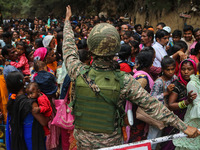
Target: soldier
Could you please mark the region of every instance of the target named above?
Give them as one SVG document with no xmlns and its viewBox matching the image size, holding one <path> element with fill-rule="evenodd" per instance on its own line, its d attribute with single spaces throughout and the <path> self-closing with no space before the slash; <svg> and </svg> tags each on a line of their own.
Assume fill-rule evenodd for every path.
<svg viewBox="0 0 200 150">
<path fill-rule="evenodd" d="M 169 125 L 173 126 L 187 134 L 190 137 L 197 137 L 200 133 L 196 128 L 188 126 L 156 99 L 150 96 L 131 75 L 123 73 L 117 70 L 113 64 L 113 57 L 120 49 L 120 38 L 116 29 L 111 24 L 104 23 L 96 25 L 92 30 L 88 38 L 88 47 L 94 59 L 91 67 L 88 67 L 79 60 L 74 38 L 74 34 L 70 24 L 71 10 L 70 6 L 67 6 L 64 30 L 63 55 L 66 62 L 66 68 L 71 79 L 75 84 L 72 94 L 72 98 L 74 103 L 73 112 L 75 116 L 75 122 L 74 136 L 77 141 L 77 145 L 78 149 L 95 149 L 117 145 L 122 144 L 122 137 L 121 128 L 123 113 L 121 109 L 124 102 L 127 100 L 138 105 L 153 118 L 163 121 L 165 125 Z"/>
</svg>

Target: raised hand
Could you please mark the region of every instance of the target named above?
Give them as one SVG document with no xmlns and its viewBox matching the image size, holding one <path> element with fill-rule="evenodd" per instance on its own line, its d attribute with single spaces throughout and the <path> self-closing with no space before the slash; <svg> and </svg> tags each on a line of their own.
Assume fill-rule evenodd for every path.
<svg viewBox="0 0 200 150">
<path fill-rule="evenodd" d="M 72 16 L 71 9 L 70 5 L 69 4 L 66 8 L 66 16 L 65 20 L 68 21 L 66 20 L 70 20 L 71 16 Z"/>
</svg>

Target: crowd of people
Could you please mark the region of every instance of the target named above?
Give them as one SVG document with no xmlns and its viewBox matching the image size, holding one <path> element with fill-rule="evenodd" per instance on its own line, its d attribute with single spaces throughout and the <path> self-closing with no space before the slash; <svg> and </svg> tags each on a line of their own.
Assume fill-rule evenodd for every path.
<svg viewBox="0 0 200 150">
<path fill-rule="evenodd" d="M 200 149 L 199 137 L 195 138 L 199 133 L 196 128 L 200 128 L 200 114 L 199 91 L 200 79 L 199 75 L 200 67 L 199 63 L 200 57 L 200 28 L 193 29 L 192 25 L 185 25 L 183 30 L 176 29 L 172 32 L 170 26 L 162 22 L 158 23 L 156 27 L 137 24 L 133 26 L 122 20 L 95 16 L 91 17 L 71 17 L 71 9 L 68 5 L 65 18 L 57 19 L 50 17 L 46 20 L 38 18 L 32 20 L 23 19 L 11 20 L 3 24 L 0 29 L 0 102 L 1 122 L 6 125 L 6 150 L 48 150 L 61 149 L 65 150 L 86 149 L 95 149 L 144 140 L 182 132 L 186 133 L 190 138 L 178 139 L 156 145 L 152 145 L 152 149 L 172 150 L 177 149 L 196 150 Z M 69 101 L 65 104 L 71 106 L 74 117 L 74 129 L 61 128 L 52 123 L 58 111 L 55 101 L 59 99 L 63 101 L 66 97 Z M 138 114 L 142 111 L 152 119 L 160 120 L 165 124 L 162 128 L 147 119 L 142 119 Z"/>
</svg>

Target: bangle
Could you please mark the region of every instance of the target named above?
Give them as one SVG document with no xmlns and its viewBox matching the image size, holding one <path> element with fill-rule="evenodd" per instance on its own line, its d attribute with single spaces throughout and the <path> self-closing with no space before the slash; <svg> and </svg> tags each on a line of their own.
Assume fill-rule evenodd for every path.
<svg viewBox="0 0 200 150">
<path fill-rule="evenodd" d="M 184 100 L 180 102 L 179 101 L 178 105 L 180 109 L 183 109 L 187 107 L 187 105 L 186 105 Z"/>
</svg>

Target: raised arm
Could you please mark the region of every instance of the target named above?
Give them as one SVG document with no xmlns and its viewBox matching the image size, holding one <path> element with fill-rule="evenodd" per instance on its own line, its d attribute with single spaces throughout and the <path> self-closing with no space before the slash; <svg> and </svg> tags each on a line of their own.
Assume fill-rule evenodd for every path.
<svg viewBox="0 0 200 150">
<path fill-rule="evenodd" d="M 64 28 L 63 43 L 63 50 L 62 48 L 63 54 L 63 59 L 65 62 L 68 73 L 72 81 L 78 76 L 81 69 L 84 69 L 84 65 L 82 63 L 79 59 L 79 57 L 77 51 L 76 45 L 74 39 L 74 31 L 73 33 L 72 28 L 70 23 L 71 11 L 71 7 L 68 5 L 66 8 L 66 15 Z"/>
</svg>

